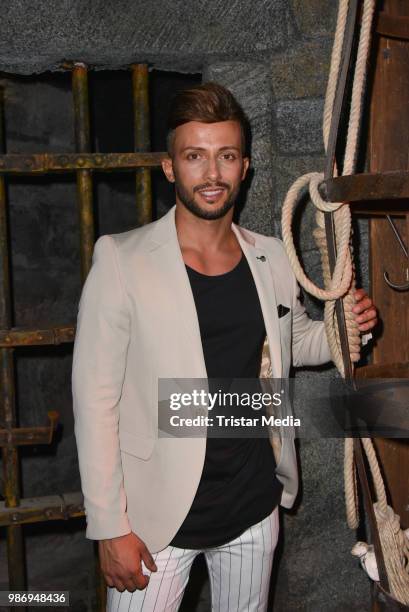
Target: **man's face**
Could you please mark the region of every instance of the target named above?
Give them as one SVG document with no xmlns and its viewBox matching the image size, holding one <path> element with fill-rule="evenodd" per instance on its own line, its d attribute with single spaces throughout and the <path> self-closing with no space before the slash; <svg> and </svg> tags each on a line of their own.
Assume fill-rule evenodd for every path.
<svg viewBox="0 0 409 612">
<path fill-rule="evenodd" d="M 182 125 L 176 128 L 173 144 L 173 154 L 172 159 L 166 159 L 161 163 L 168 180 L 175 183 L 176 197 L 177 203 L 183 205 L 191 212 L 200 218 L 212 220 L 221 218 L 233 207 L 239 192 L 241 182 L 245 177 L 249 164 L 248 158 L 243 158 L 240 123 L 233 121 L 224 121 L 210 124 L 193 121 Z"/>
</svg>

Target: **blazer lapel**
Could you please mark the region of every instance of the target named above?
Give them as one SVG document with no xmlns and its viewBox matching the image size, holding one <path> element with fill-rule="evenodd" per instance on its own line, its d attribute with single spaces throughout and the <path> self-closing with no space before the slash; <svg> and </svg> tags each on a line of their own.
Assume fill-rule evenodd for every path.
<svg viewBox="0 0 409 612">
<path fill-rule="evenodd" d="M 193 295 L 183 259 L 178 240 L 175 222 L 175 205 L 168 213 L 157 222 L 151 236 L 150 250 L 160 272 L 162 286 L 167 289 L 167 295 L 174 295 L 173 305 L 177 319 L 184 327 L 193 343 L 192 358 L 195 362 L 196 378 L 207 378 L 198 318 Z M 269 259 L 270 255 L 263 249 L 257 246 L 253 237 L 237 225 L 232 224 L 232 228 L 247 259 L 254 279 L 259 298 L 267 333 L 273 376 L 280 379 L 282 372 L 280 331 L 272 270 L 272 263 Z"/>
<path fill-rule="evenodd" d="M 197 312 L 191 287 L 178 241 L 175 222 L 175 206 L 157 222 L 151 237 L 150 254 L 156 264 L 156 268 L 160 276 L 160 282 L 165 295 L 172 296 L 169 307 L 173 309 L 174 315 L 168 324 L 178 324 L 183 326 L 189 336 L 190 343 L 192 343 L 190 353 L 190 364 L 196 373 L 196 378 L 206 378 L 207 376 Z"/>
<path fill-rule="evenodd" d="M 273 275 L 272 272 L 272 263 L 270 260 L 270 256 L 264 249 L 257 247 L 253 238 L 250 234 L 245 233 L 239 226 L 232 224 L 232 228 L 247 259 L 256 285 L 267 333 L 273 377 L 281 379 L 282 373 L 281 342 Z"/>
</svg>

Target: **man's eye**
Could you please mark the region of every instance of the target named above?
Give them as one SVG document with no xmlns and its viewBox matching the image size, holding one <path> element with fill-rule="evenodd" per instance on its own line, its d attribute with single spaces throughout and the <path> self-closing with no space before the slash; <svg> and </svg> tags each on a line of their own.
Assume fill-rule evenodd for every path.
<svg viewBox="0 0 409 612">
<path fill-rule="evenodd" d="M 199 154 L 197 153 L 190 153 L 187 155 L 187 159 L 190 160 L 195 160 L 199 159 Z"/>
<path fill-rule="evenodd" d="M 235 160 L 236 158 L 236 156 L 232 153 L 224 153 L 222 157 L 227 160 Z"/>
</svg>

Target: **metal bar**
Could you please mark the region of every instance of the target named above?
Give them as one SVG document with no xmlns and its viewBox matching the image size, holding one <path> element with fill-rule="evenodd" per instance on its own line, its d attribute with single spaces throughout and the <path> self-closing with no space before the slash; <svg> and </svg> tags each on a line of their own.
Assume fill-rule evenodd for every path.
<svg viewBox="0 0 409 612">
<path fill-rule="evenodd" d="M 161 166 L 161 159 L 166 157 L 166 152 L 131 152 L 125 153 L 45 153 L 26 155 L 16 154 L 0 155 L 0 174 L 21 174 L 25 175 L 42 174 L 52 172 L 72 172 L 82 170 L 108 171 L 123 170 L 132 170 L 137 168 Z"/>
<path fill-rule="evenodd" d="M 9 267 L 8 242 L 8 218 L 4 176 L 0 175 L 0 284 L 1 288 L 0 295 L 0 322 L 4 322 L 5 326 L 10 324 L 11 318 L 10 284 Z M 0 87 L 0 153 L 5 153 L 4 123 L 4 90 Z"/>
<path fill-rule="evenodd" d="M 91 171 L 88 169 L 82 169 L 77 171 L 77 191 L 79 215 L 80 235 L 81 271 L 83 282 L 85 280 L 91 265 L 94 242 L 93 192 Z M 88 92 L 88 70 L 84 63 L 75 63 L 72 73 L 72 85 L 74 104 L 75 140 L 76 144 L 76 148 L 79 153 L 87 153 L 91 149 Z"/>
<path fill-rule="evenodd" d="M 17 525 L 21 524 L 65 519 L 84 516 L 83 495 L 79 492 L 65 494 L 21 499 L 21 503 L 17 509 L 6 507 L 5 502 L 0 502 L 0 526 Z"/>
<path fill-rule="evenodd" d="M 350 5 L 347 19 L 346 32 L 343 45 L 340 76 L 338 84 L 331 124 L 327 154 L 327 162 L 325 172 L 325 179 L 329 179 L 333 177 L 333 173 L 339 132 L 341 114 L 346 102 L 346 87 L 348 75 L 351 67 L 353 43 L 356 33 L 358 17 L 358 4 L 357 0 L 353 0 Z M 353 375 L 353 370 L 350 356 L 344 308 L 342 298 L 336 301 L 336 310 L 343 362 L 345 373 L 345 378 L 354 388 Z M 331 277 L 335 267 L 337 251 L 336 244 L 336 238 L 333 213 L 325 212 L 324 216 L 326 236 L 328 248 L 328 254 Z"/>
<path fill-rule="evenodd" d="M 132 72 L 133 106 L 134 122 L 134 144 L 135 152 L 142 153 L 149 151 L 150 147 L 150 126 L 149 103 L 149 80 L 148 66 L 145 64 L 136 64 L 131 66 Z M 136 198 L 138 222 L 141 225 L 148 223 L 152 220 L 151 172 L 148 168 L 145 167 L 136 169 Z"/>
<path fill-rule="evenodd" d="M 44 329 L 24 329 L 12 328 L 4 330 L 0 330 L 0 347 L 32 346 L 43 345 L 57 345 L 63 343 L 73 342 L 75 335 L 75 325 L 69 326 L 55 327 Z"/>
<path fill-rule="evenodd" d="M 53 435 L 59 416 L 58 412 L 54 411 L 48 411 L 48 417 L 50 422 L 48 426 L 10 428 L 4 429 L 0 429 L 0 446 L 15 446 L 41 444 L 51 444 Z"/>
<path fill-rule="evenodd" d="M 92 189 L 92 179 L 91 170 L 87 169 L 77 171 L 77 188 L 79 209 L 80 237 L 81 268 L 82 280 L 85 281 L 91 266 L 94 243 L 94 223 Z M 88 76 L 87 67 L 81 63 L 75 63 L 72 75 L 72 83 L 74 99 L 75 130 L 76 138 L 76 147 L 78 152 L 83 153 L 90 152 L 91 148 L 88 91 Z M 94 545 L 95 556 L 97 607 L 100 612 L 104 612 L 106 608 L 106 584 L 100 566 L 97 553 L 98 549 Z"/>
<path fill-rule="evenodd" d="M 353 202 L 378 200 L 409 199 L 409 172 L 401 171 L 392 171 L 381 173 L 367 173 L 330 178 L 321 183 L 320 188 L 320 192 L 327 201 L 334 202 L 343 202 L 341 201 Z"/>
<path fill-rule="evenodd" d="M 352 0 L 349 7 L 345 35 L 343 45 L 341 60 L 341 66 L 336 95 L 335 98 L 327 149 L 325 173 L 325 179 L 327 180 L 333 177 L 333 173 L 337 146 L 339 137 L 341 116 L 346 103 L 346 87 L 352 61 L 352 52 L 358 17 L 358 0 Z"/>
<path fill-rule="evenodd" d="M 4 176 L 0 176 L 0 294 L 0 327 L 10 327 L 12 323 L 10 283 L 7 206 Z M 15 392 L 14 387 L 14 360 L 13 349 L 0 348 L 1 373 L 0 398 L 0 418 L 4 425 L 5 429 L 9 431 L 16 426 Z M 12 525 L 7 528 L 7 549 L 9 584 L 10 590 L 25 590 L 26 580 L 23 533 L 21 525 Z M 18 507 L 20 500 L 19 462 L 17 449 L 10 446 L 2 449 L 5 506 L 13 508 Z M 0 151 L 5 153 L 4 118 L 4 100 L 3 89 L 0 89 Z"/>
</svg>

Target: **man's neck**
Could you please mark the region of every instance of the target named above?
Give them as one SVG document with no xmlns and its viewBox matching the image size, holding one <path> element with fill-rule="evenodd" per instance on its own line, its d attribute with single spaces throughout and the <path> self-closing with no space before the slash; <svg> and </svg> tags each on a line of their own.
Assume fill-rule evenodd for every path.
<svg viewBox="0 0 409 612">
<path fill-rule="evenodd" d="M 200 251 L 215 251 L 226 248 L 227 244 L 232 241 L 232 236 L 234 237 L 231 227 L 233 215 L 233 208 L 222 218 L 214 220 L 209 220 L 198 217 L 181 204 L 176 204 L 175 219 L 179 243 L 181 247 L 194 248 Z"/>
<path fill-rule="evenodd" d="M 241 250 L 236 237 L 231 227 L 233 215 L 233 208 L 222 218 L 214 220 L 201 219 L 193 214 L 181 204 L 176 204 L 175 220 L 179 244 L 186 264 L 206 274 L 220 274 L 229 270 L 240 260 Z"/>
</svg>

